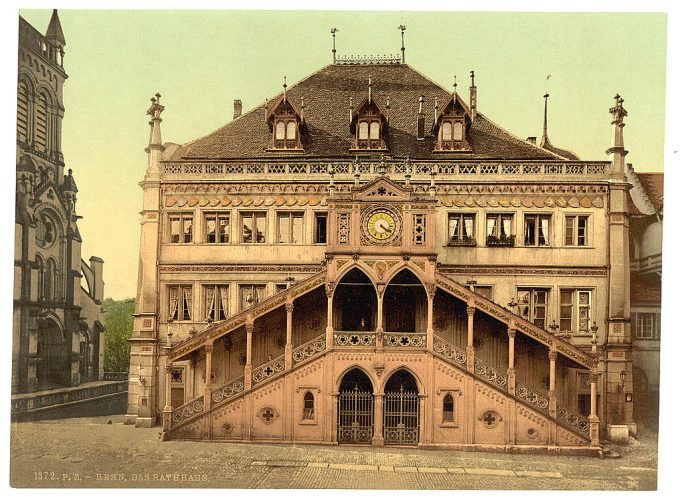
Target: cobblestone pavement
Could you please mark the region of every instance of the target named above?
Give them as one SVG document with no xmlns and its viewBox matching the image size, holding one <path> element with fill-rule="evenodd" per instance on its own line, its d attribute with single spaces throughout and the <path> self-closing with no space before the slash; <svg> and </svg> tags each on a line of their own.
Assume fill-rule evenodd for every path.
<svg viewBox="0 0 680 503">
<path fill-rule="evenodd" d="M 106 418 L 84 418 L 12 424 L 10 481 L 13 487 L 180 487 L 404 489 L 490 489 L 654 490 L 657 476 L 656 435 L 643 433 L 633 445 L 619 449 L 623 457 L 616 459 L 531 455 L 349 446 L 311 446 L 264 444 L 235 444 L 179 441 L 159 442 L 159 428 L 141 429 L 123 425 L 121 417 Z"/>
</svg>

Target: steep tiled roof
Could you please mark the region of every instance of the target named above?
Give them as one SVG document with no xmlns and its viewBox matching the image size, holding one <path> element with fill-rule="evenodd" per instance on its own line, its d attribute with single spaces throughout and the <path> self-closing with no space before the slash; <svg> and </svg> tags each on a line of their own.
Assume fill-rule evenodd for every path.
<svg viewBox="0 0 680 503">
<path fill-rule="evenodd" d="M 663 192 L 664 176 L 663 172 L 635 172 L 653 206 L 658 212 L 663 206 Z"/>
<path fill-rule="evenodd" d="M 579 160 L 579 157 L 571 151 L 557 147 L 551 144 L 549 139 L 546 135 L 542 140 L 540 146 L 544 149 L 556 154 L 559 156 L 569 160 Z"/>
<path fill-rule="evenodd" d="M 271 152 L 266 150 L 271 142 L 271 133 L 265 119 L 265 103 L 206 136 L 183 145 L 172 158 L 233 159 L 287 157 L 354 157 L 350 150 L 353 138 L 349 130 L 349 100 L 359 104 L 367 93 L 369 75 L 373 83 L 372 94 L 383 104 L 390 98 L 389 133 L 386 140 L 390 155 L 397 157 L 409 157 L 414 160 L 423 159 L 547 159 L 561 159 L 557 155 L 516 137 L 490 121 L 485 115 L 479 113 L 470 130 L 470 145 L 472 153 L 433 154 L 435 140 L 430 133 L 423 141 L 416 138 L 417 128 L 418 101 L 420 94 L 425 97 L 425 114 L 428 130 L 433 120 L 435 96 L 440 104 L 448 102 L 451 94 L 407 65 L 329 65 L 289 88 L 286 94 L 298 107 L 304 98 L 304 116 L 308 131 L 303 138 L 304 152 L 288 153 L 280 151 Z"/>
</svg>

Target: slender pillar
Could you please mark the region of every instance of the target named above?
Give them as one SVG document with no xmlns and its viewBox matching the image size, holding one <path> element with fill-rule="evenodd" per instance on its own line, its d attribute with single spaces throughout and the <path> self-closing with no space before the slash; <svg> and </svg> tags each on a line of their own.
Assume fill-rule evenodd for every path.
<svg viewBox="0 0 680 503">
<path fill-rule="evenodd" d="M 254 323 L 250 322 L 245 324 L 246 330 L 246 362 L 244 370 L 244 387 L 246 391 L 252 388 L 252 346 L 253 324 Z"/>
<path fill-rule="evenodd" d="M 286 315 L 286 334 L 285 357 L 285 369 L 289 369 L 292 368 L 292 347 L 293 315 L 293 301 L 285 303 Z"/>
<path fill-rule="evenodd" d="M 213 346 L 212 342 L 205 344 L 206 359 L 205 372 L 204 399 L 204 411 L 209 411 L 211 404 L 212 378 L 211 380 L 212 368 L 212 356 Z"/>
<path fill-rule="evenodd" d="M 549 380 L 549 413 L 551 417 L 556 417 L 556 398 L 555 383 L 555 379 L 556 371 L 555 373 L 556 364 L 557 352 L 553 350 L 549 350 L 549 363 L 550 367 Z"/>
<path fill-rule="evenodd" d="M 470 303 L 472 304 L 468 304 L 467 311 L 468 318 L 467 331 L 467 345 L 466 349 L 467 355 L 467 368 L 468 372 L 474 373 L 474 341 L 473 337 L 474 323 L 474 316 L 475 308 L 474 303 Z"/>
<path fill-rule="evenodd" d="M 597 386 L 598 374 L 594 371 L 590 373 L 590 389 L 591 395 L 589 423 L 590 423 L 590 432 L 591 446 L 599 446 L 599 427 L 600 421 L 597 415 Z"/>
<path fill-rule="evenodd" d="M 329 350 L 333 345 L 333 333 L 334 329 L 333 324 L 333 287 L 329 285 L 326 286 L 327 302 L 327 316 L 326 339 L 326 346 Z"/>
<path fill-rule="evenodd" d="M 377 295 L 377 315 L 376 332 L 384 332 L 383 311 L 383 299 L 384 289 L 385 289 L 384 285 L 378 285 L 376 293 Z"/>
<path fill-rule="evenodd" d="M 427 302 L 427 349 L 432 351 L 434 346 L 433 316 L 433 305 L 435 292 L 435 288 L 428 289 Z"/>
<path fill-rule="evenodd" d="M 376 393 L 374 396 L 374 433 L 372 441 L 372 445 L 379 446 L 384 446 L 383 428 L 383 402 L 384 394 L 380 393 Z"/>
<path fill-rule="evenodd" d="M 516 382 L 515 365 L 515 340 L 516 330 L 514 325 L 514 321 L 511 321 L 508 328 L 508 367 L 507 372 L 508 380 L 507 385 L 509 394 L 514 395 L 515 393 Z"/>
<path fill-rule="evenodd" d="M 165 406 L 163 410 L 163 431 L 167 431 L 171 428 L 172 424 L 172 415 L 173 409 L 171 399 L 171 388 L 172 366 L 172 362 L 168 362 L 165 367 L 166 371 L 165 388 Z"/>
</svg>

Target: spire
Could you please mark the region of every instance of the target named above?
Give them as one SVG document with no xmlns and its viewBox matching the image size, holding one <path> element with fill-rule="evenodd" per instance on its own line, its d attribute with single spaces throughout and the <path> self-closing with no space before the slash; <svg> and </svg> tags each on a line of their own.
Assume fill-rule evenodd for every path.
<svg viewBox="0 0 680 503">
<path fill-rule="evenodd" d="M 283 101 L 286 102 L 287 102 L 287 95 L 286 93 L 287 89 L 286 76 L 284 76 L 283 89 Z"/>
<path fill-rule="evenodd" d="M 57 9 L 53 9 L 53 11 L 46 34 L 46 39 L 57 42 L 62 46 L 66 45 L 65 39 L 58 15 Z"/>
<path fill-rule="evenodd" d="M 457 95 L 457 77 L 458 76 L 454 75 L 453 93 L 455 95 Z"/>
<path fill-rule="evenodd" d="M 544 109 L 543 130 L 543 134 L 541 142 L 541 146 L 542 146 L 548 142 L 547 127 L 547 116 L 548 102 L 549 94 L 547 93 L 543 96 L 544 98 Z"/>
<path fill-rule="evenodd" d="M 473 123 L 476 118 L 477 110 L 477 88 L 475 84 L 475 78 L 474 69 L 470 73 L 471 80 L 470 93 L 470 115 Z"/>
<path fill-rule="evenodd" d="M 336 61 L 336 52 L 335 39 L 336 35 L 335 35 L 339 30 L 335 27 L 331 29 L 330 32 L 332 34 L 333 40 L 333 47 L 332 51 L 333 57 L 333 62 L 335 65 Z"/>
<path fill-rule="evenodd" d="M 402 64 L 405 64 L 405 52 L 404 37 L 404 33 L 406 29 L 406 25 L 401 25 L 397 28 L 401 31 L 401 44 Z"/>
<path fill-rule="evenodd" d="M 147 115 L 151 115 L 151 120 L 149 121 L 150 131 L 149 145 L 145 150 L 148 154 L 148 161 L 147 178 L 152 176 L 157 177 L 159 173 L 160 159 L 161 153 L 164 149 L 161 138 L 161 131 L 160 124 L 162 120 L 160 116 L 165 109 L 160 103 L 161 93 L 157 93 L 151 99 L 151 105 L 147 111 Z"/>
<path fill-rule="evenodd" d="M 612 116 L 612 123 L 613 128 L 612 135 L 612 146 L 605 152 L 611 157 L 612 165 L 612 175 L 616 177 L 625 177 L 625 157 L 628 152 L 625 149 L 624 144 L 623 129 L 625 125 L 623 121 L 627 113 L 623 106 L 624 99 L 617 93 L 614 97 L 614 106 L 609 109 L 609 112 Z"/>
</svg>

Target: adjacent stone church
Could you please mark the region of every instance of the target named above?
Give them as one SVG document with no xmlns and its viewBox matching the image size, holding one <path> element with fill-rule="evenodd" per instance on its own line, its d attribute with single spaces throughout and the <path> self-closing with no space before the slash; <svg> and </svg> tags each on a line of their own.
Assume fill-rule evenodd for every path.
<svg viewBox="0 0 680 503">
<path fill-rule="evenodd" d="M 129 419 L 141 427 L 163 423 L 163 438 L 223 441 L 436 446 L 598 454 L 601 434 L 613 425 L 634 430 L 630 318 L 628 202 L 623 131 L 627 113 L 619 96 L 601 111 L 611 113 L 613 144 L 601 146 L 608 160 L 584 160 L 550 143 L 545 122 L 542 140 L 516 138 L 480 110 L 473 72 L 468 96 L 440 86 L 406 64 L 402 57 L 370 59 L 334 58 L 334 62 L 242 115 L 240 100 L 235 101 L 233 121 L 202 138 L 180 145 L 161 141 L 161 95 L 151 98 L 147 172 L 144 178 L 138 294 L 130 366 Z"/>
</svg>

